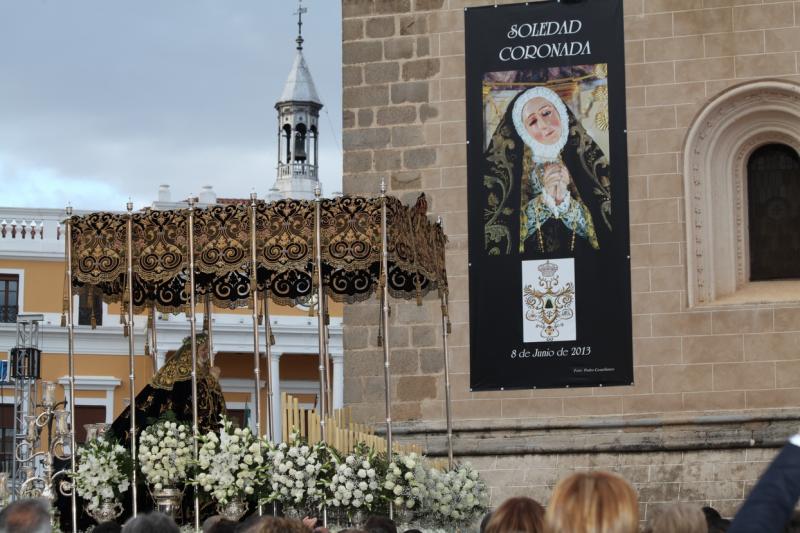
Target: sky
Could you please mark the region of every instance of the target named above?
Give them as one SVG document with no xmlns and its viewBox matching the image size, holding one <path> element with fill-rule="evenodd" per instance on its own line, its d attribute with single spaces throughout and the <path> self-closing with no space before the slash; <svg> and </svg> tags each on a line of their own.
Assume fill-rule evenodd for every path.
<svg viewBox="0 0 800 533">
<path fill-rule="evenodd" d="M 295 55 L 298 0 L 146 0 L 124 1 L 94 0 L 0 0 L 0 206 L 62 208 L 69 203 L 77 209 L 122 210 L 130 197 L 138 210 L 156 199 L 159 184 L 170 184 L 173 201 L 199 193 L 203 185 L 211 185 L 219 197 L 246 197 L 253 191 L 263 198 L 275 181 L 277 157 L 277 116 L 274 105 L 280 95 Z M 323 105 L 320 118 L 320 178 L 325 196 L 341 190 L 341 2 L 333 0 L 301 0 L 308 12 L 303 16 L 304 54 Z"/>
</svg>

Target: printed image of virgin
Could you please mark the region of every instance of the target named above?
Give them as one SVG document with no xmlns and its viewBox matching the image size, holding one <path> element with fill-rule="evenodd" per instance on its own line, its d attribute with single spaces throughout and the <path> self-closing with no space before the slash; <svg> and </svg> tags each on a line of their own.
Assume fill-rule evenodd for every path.
<svg viewBox="0 0 800 533">
<path fill-rule="evenodd" d="M 566 257 L 599 252 L 612 238 L 610 160 L 555 91 L 544 86 L 537 86 L 520 92 L 511 100 L 491 137 L 485 152 L 484 182 L 485 192 L 484 227 L 486 252 L 490 255 L 509 255 L 517 253 L 525 257 L 559 256 Z"/>
</svg>

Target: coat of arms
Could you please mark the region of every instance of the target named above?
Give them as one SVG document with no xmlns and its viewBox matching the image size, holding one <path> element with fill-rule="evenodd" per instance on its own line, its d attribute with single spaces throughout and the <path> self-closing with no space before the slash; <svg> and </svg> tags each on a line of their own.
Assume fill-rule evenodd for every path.
<svg viewBox="0 0 800 533">
<path fill-rule="evenodd" d="M 542 341 L 549 342 L 560 340 L 575 340 L 575 288 L 574 281 L 569 280 L 574 277 L 574 269 L 568 268 L 567 276 L 568 280 L 562 284 L 559 274 L 559 263 L 569 262 L 569 266 L 573 266 L 571 258 L 566 260 L 528 261 L 524 263 L 539 263 L 535 266 L 537 274 L 527 264 L 523 268 L 523 306 L 525 320 L 531 323 L 538 331 L 538 338 L 531 338 L 531 328 L 526 323 L 524 342 L 530 342 Z M 531 279 L 532 274 L 536 279 Z"/>
</svg>

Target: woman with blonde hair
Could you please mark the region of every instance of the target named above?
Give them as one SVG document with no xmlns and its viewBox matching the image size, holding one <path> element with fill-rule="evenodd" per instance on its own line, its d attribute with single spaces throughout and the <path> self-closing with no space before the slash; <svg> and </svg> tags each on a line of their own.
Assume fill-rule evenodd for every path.
<svg viewBox="0 0 800 533">
<path fill-rule="evenodd" d="M 648 520 L 644 533 L 671 533 L 675 532 L 686 533 L 708 533 L 709 529 L 704 512 L 698 505 L 684 502 L 664 505 L 657 509 Z"/>
<path fill-rule="evenodd" d="M 619 476 L 605 471 L 576 472 L 558 483 L 548 504 L 544 519 L 546 533 L 636 533 L 638 529 L 638 502 L 636 493 L 629 483 Z"/>
<path fill-rule="evenodd" d="M 514 497 L 506 500 L 492 513 L 491 518 L 486 526 L 485 533 L 543 533 L 543 522 L 544 508 L 536 501 L 527 497 Z"/>
</svg>

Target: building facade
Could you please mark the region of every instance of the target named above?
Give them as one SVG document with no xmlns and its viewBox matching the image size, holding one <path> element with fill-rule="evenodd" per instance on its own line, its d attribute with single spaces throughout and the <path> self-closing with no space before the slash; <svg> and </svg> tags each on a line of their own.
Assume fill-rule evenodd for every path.
<svg viewBox="0 0 800 533">
<path fill-rule="evenodd" d="M 476 463 L 491 486 L 493 505 L 520 493 L 546 501 L 556 481 L 574 469 L 605 468 L 621 473 L 638 488 L 644 518 L 654 504 L 680 500 L 710 504 L 731 516 L 775 452 L 800 423 L 800 287 L 796 229 L 800 101 L 798 3 L 751 0 L 624 0 L 634 364 L 635 384 L 629 387 L 469 392 L 469 365 L 464 24 L 464 8 L 512 2 L 480 0 L 343 0 L 344 192 L 373 195 L 385 176 L 391 193 L 410 201 L 424 190 L 432 213 L 442 216 L 450 240 L 447 253 L 453 333 L 450 340 L 456 456 Z M 438 302 L 393 302 L 391 333 L 395 433 L 426 444 L 430 453 L 444 454 L 444 379 Z M 345 401 L 364 422 L 382 421 L 383 373 L 377 342 L 377 303 L 368 303 L 344 309 Z"/>
</svg>

